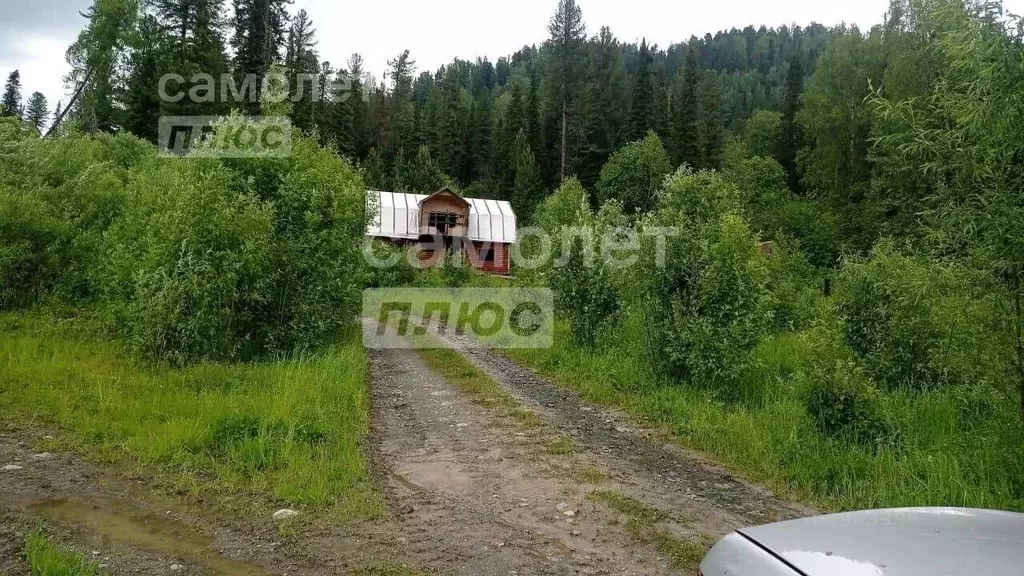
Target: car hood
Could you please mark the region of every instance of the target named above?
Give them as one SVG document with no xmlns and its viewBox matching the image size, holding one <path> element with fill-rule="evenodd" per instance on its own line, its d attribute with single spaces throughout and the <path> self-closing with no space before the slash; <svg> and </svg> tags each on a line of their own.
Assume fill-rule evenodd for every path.
<svg viewBox="0 0 1024 576">
<path fill-rule="evenodd" d="M 946 508 L 917 508 L 856 512 L 790 521 L 739 531 L 744 535 L 771 551 L 807 576 L 995 576 L 1024 574 L 1024 514 L 992 511 Z"/>
</svg>

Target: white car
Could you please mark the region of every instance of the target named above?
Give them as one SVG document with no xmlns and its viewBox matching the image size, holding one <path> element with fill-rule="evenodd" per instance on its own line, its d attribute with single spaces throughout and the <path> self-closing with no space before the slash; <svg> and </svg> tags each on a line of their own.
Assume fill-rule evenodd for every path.
<svg viewBox="0 0 1024 576">
<path fill-rule="evenodd" d="M 740 530 L 729 535 L 714 546 L 700 566 L 702 576 L 1024 576 L 1024 514 L 983 510 L 947 508 L 913 508 L 856 512 L 796 520 Z"/>
</svg>

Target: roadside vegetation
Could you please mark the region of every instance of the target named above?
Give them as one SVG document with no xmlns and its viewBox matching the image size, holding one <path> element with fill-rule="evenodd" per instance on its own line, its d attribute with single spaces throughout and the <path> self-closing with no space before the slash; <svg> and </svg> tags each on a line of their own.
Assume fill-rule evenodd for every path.
<svg viewBox="0 0 1024 576">
<path fill-rule="evenodd" d="M 63 550 L 40 529 L 31 533 L 26 541 L 24 553 L 31 576 L 95 576 L 101 573 L 95 565 L 85 560 L 81 555 Z"/>
<path fill-rule="evenodd" d="M 944 505 L 1024 510 L 1024 341 L 1022 337 L 1019 172 L 1020 127 L 1000 120 L 1019 114 L 1007 101 L 1024 80 L 1018 31 L 989 9 L 955 2 L 909 3 L 888 25 L 863 38 L 838 40 L 825 50 L 799 99 L 779 123 L 758 115 L 728 145 L 721 169 L 697 171 L 687 165 L 657 180 L 628 175 L 633 165 L 645 166 L 643 174 L 666 172 L 656 133 L 613 157 L 601 174 L 596 197 L 576 180 L 568 180 L 540 204 L 532 220 L 551 234 L 565 266 L 519 271 L 515 283 L 548 286 L 555 292 L 558 321 L 554 348 L 512 351 L 510 355 L 580 392 L 589 400 L 625 407 L 647 423 L 761 481 L 835 509 Z M 786 122 L 798 124 L 808 141 L 790 166 L 766 155 L 763 131 L 779 128 L 778 146 L 784 146 Z M 867 65 L 854 116 L 840 120 L 827 115 L 840 108 L 846 78 L 838 70 Z M 639 233 L 640 257 L 621 266 L 601 248 L 602 240 L 624 240 Z M 929 83 L 907 85 L 910 62 L 930 61 Z M 592 231 L 589 239 L 559 237 L 565 224 Z M 647 233 L 666 226 L 677 232 L 660 246 Z M 833 140 L 846 121 L 860 130 L 841 142 Z M 889 49 L 900 56 L 888 64 L 870 59 Z"/>
</svg>

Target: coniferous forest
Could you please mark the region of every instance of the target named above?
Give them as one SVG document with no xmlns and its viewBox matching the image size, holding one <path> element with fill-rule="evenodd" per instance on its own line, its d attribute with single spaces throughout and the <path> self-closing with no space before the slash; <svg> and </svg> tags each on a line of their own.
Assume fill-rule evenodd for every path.
<svg viewBox="0 0 1024 576">
<path fill-rule="evenodd" d="M 361 56 L 320 52 L 316 22 L 285 0 L 95 0 L 67 54 L 72 98 L 52 110 L 42 93 L 23 97 L 18 71 L 10 72 L 0 106 L 0 363 L 0 412 L 47 420 L 77 435 L 77 446 L 155 470 L 206 474 L 188 489 L 266 495 L 314 510 L 338 510 L 365 519 L 383 513 L 353 494 L 373 484 L 358 441 L 368 428 L 365 350 L 351 333 L 366 286 L 550 287 L 557 308 L 553 348 L 506 351 L 509 359 L 712 458 L 739 474 L 826 510 L 944 504 L 1024 511 L 1024 24 L 994 0 L 893 0 L 872 28 L 817 24 L 721 30 L 664 46 L 620 41 L 612 28 L 588 20 L 574 0 L 553 0 L 548 39 L 496 60 L 454 60 L 434 71 L 419 68 L 414 52 L 395 53 L 382 80 L 371 77 Z M 429 193 L 447 185 L 468 197 L 510 200 L 521 225 L 543 230 L 553 239 L 553 259 L 536 267 L 512 267 L 512 278 L 489 278 L 452 263 L 427 271 L 408 263 L 386 270 L 369 269 L 363 252 L 366 190 Z M 156 146 L 161 116 L 286 116 L 298 130 L 286 158 L 159 157 Z M 263 90 L 241 104 L 193 79 L 199 73 L 236 81 L 284 74 L 289 97 L 274 100 Z M 635 261 L 622 266 L 601 258 L 597 238 L 626 239 L 639 232 Z M 209 96 L 167 101 L 157 88 L 168 74 L 180 75 L 172 91 Z M 677 231 L 660 246 L 643 233 L 659 228 Z M 345 382 L 343 390 L 320 385 L 321 372 Z M 529 257 L 541 247 L 525 237 L 519 248 Z M 90 417 L 93 403 L 117 432 Z M 461 367 L 454 352 L 436 364 Z M 566 227 L 597 232 L 594 236 L 569 235 Z M 251 400 L 243 381 L 261 383 Z M 110 392 L 109 381 L 137 383 Z M 167 440 L 148 442 L 156 428 Z M 378 255 L 398 249 L 377 243 Z"/>
</svg>

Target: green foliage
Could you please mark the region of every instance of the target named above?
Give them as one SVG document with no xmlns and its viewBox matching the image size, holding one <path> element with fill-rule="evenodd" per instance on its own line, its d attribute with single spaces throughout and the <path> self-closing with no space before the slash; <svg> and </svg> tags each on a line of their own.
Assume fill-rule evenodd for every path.
<svg viewBox="0 0 1024 576">
<path fill-rule="evenodd" d="M 778 145 L 781 133 L 782 123 L 781 115 L 777 112 L 768 110 L 759 110 L 747 120 L 743 134 L 742 141 L 748 156 L 756 156 L 775 157 L 778 151 Z"/>
<path fill-rule="evenodd" d="M 614 153 L 601 171 L 600 179 L 597 186 L 598 200 L 602 203 L 612 199 L 618 200 L 629 214 L 644 214 L 654 209 L 657 205 L 657 192 L 666 176 L 672 171 L 667 154 L 659 137 L 653 132 L 648 132 L 647 136 L 642 140 L 629 144 L 624 148 Z"/>
<path fill-rule="evenodd" d="M 110 230 L 110 251 L 105 277 L 106 297 L 112 302 L 131 347 L 144 356 L 179 364 L 205 359 L 236 359 L 312 348 L 349 326 L 358 309 L 359 293 L 365 279 L 361 249 L 364 228 L 363 183 L 354 169 L 337 157 L 303 138 L 295 140 L 290 158 L 217 160 L 196 157 L 174 162 L 149 162 L 131 173 L 124 217 Z"/>
<path fill-rule="evenodd" d="M 840 362 L 830 367 L 822 367 L 807 376 L 812 382 L 805 401 L 806 409 L 819 432 L 826 436 L 844 439 L 867 445 L 884 444 L 891 432 L 881 413 L 879 394 L 872 386 L 860 368 L 854 364 Z"/>
<path fill-rule="evenodd" d="M 95 295 L 95 273 L 103 254 L 105 232 L 120 213 L 123 200 L 123 183 L 129 167 L 156 154 L 152 147 L 130 136 L 103 136 L 95 139 L 75 134 L 55 140 L 24 137 L 21 128 L 6 133 L 12 137 L 0 152 L 4 159 L 4 166 L 0 171 L 0 236 L 4 240 L 0 250 L 0 308 L 27 306 L 52 293 L 71 300 L 87 299 Z"/>
<path fill-rule="evenodd" d="M 620 307 L 619 299 L 612 285 L 609 271 L 603 258 L 596 249 L 597 238 L 592 229 L 585 229 L 590 235 L 586 237 L 575 237 L 567 253 L 563 255 L 564 263 L 557 264 L 549 274 L 549 284 L 555 295 L 555 304 L 560 316 L 568 321 L 571 336 L 576 343 L 587 348 L 594 348 L 602 331 L 612 325 Z"/>
<path fill-rule="evenodd" d="M 98 573 L 97 566 L 84 560 L 81 555 L 70 552 L 62 551 L 41 529 L 37 529 L 28 536 L 25 545 L 25 557 L 28 563 L 28 567 L 32 576 L 93 576 Z"/>
<path fill-rule="evenodd" d="M 645 272 L 643 295 L 647 317 L 649 358 L 662 374 L 675 381 L 709 389 L 728 399 L 736 398 L 738 382 L 750 363 L 750 352 L 770 323 L 770 295 L 767 289 L 767 264 L 746 224 L 734 211 L 738 194 L 734 186 L 712 173 L 691 173 L 680 171 L 668 181 L 661 211 L 651 224 L 675 227 L 675 234 L 667 238 L 663 263 L 657 263 L 657 248 L 648 241 L 642 262 Z"/>
<path fill-rule="evenodd" d="M 873 379 L 891 389 L 906 387 L 917 390 L 971 382 L 998 379 L 998 359 L 985 357 L 992 344 L 999 341 L 996 308 L 991 302 L 977 296 L 984 288 L 982 279 L 963 270 L 900 254 L 889 244 L 881 244 L 867 260 L 845 262 L 840 277 L 837 305 L 844 322 L 845 340 L 863 362 L 866 370 Z"/>
</svg>

